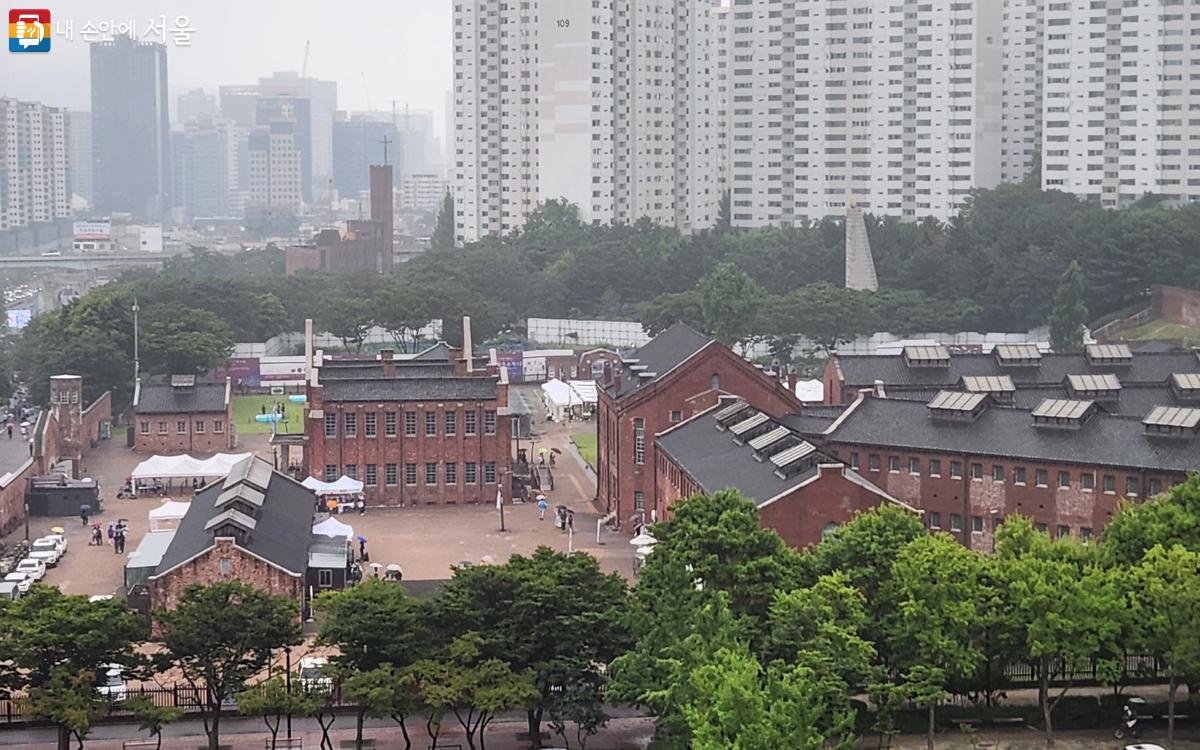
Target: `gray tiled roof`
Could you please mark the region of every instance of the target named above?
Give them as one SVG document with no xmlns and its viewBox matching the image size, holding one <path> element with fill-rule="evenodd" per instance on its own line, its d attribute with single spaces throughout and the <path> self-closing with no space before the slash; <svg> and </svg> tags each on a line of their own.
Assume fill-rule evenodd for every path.
<svg viewBox="0 0 1200 750">
<path fill-rule="evenodd" d="M 191 387 L 173 388 L 169 383 L 143 382 L 139 387 L 137 403 L 135 407 L 136 414 L 153 414 L 212 413 L 225 411 L 226 386 L 225 382 L 213 383 L 198 383 Z"/>
<path fill-rule="evenodd" d="M 387 375 L 382 362 L 365 362 L 351 366 L 321 367 L 319 376 L 322 382 L 338 379 L 365 379 L 390 377 L 399 378 L 423 378 L 452 377 L 455 373 L 454 365 L 450 363 L 421 363 L 412 360 L 405 362 L 396 362 L 392 375 Z"/>
<path fill-rule="evenodd" d="M 682 323 L 676 323 L 639 348 L 622 354 L 622 359 L 629 363 L 623 368 L 621 389 L 617 396 L 625 395 L 637 389 L 639 382 L 645 383 L 652 382 L 665 375 L 709 343 L 713 339 Z M 654 377 L 646 378 L 637 376 L 637 372 L 653 373 Z M 639 367 L 637 371 L 632 370 L 631 366 Z"/>
<path fill-rule="evenodd" d="M 866 398 L 854 408 L 828 437 L 831 442 L 1015 458 L 1027 460 L 1185 472 L 1200 469 L 1200 439 L 1150 437 L 1145 434 L 1141 419 L 1096 413 L 1078 429 L 1035 428 L 1030 410 L 988 406 L 973 423 L 949 423 L 929 418 L 927 407 L 923 402 L 894 399 Z"/>
<path fill-rule="evenodd" d="M 1062 385 L 1068 375 L 1115 373 L 1124 387 L 1134 383 L 1165 384 L 1172 373 L 1200 372 L 1200 357 L 1192 351 L 1173 351 L 1169 352 L 1140 352 L 1133 355 L 1132 365 L 1094 365 L 1082 354 L 1044 354 L 1038 366 L 1006 367 L 1000 365 L 993 354 L 952 354 L 948 368 L 910 368 L 901 355 L 840 355 L 837 360 L 847 387 L 868 388 L 879 379 L 886 385 L 909 385 L 930 387 L 955 387 L 963 376 L 1010 375 L 1019 390 L 1023 384 Z"/>
<path fill-rule="evenodd" d="M 315 503 L 315 494 L 282 473 L 272 471 L 262 459 L 252 457 L 246 461 L 261 462 L 270 475 L 264 501 L 256 513 L 253 525 L 239 546 L 285 570 L 302 575 L 306 571 Z M 156 574 L 161 574 L 192 558 L 213 546 L 213 533 L 205 528 L 210 522 L 227 512 L 227 507 L 216 503 L 218 496 L 226 489 L 223 482 L 213 482 L 197 493 L 156 570 Z"/>
<path fill-rule="evenodd" d="M 1112 401 L 1101 401 L 1100 406 L 1106 413 L 1138 418 L 1145 417 L 1155 406 L 1166 405 L 1189 406 L 1197 402 L 1180 400 L 1172 389 L 1164 385 L 1133 384 L 1122 384 L 1119 399 Z M 1012 406 L 1021 409 L 1031 410 L 1045 399 L 1069 399 L 1076 398 L 1064 384 L 1050 385 L 1027 385 L 1019 387 L 1013 394 Z M 925 403 L 932 400 L 941 388 L 885 388 L 888 399 L 919 401 Z"/>
<path fill-rule="evenodd" d="M 445 400 L 488 400 L 497 398 L 497 380 L 493 377 L 450 377 L 442 378 L 362 379 L 334 380 L 323 383 L 323 397 L 325 401 L 422 401 Z"/>
</svg>

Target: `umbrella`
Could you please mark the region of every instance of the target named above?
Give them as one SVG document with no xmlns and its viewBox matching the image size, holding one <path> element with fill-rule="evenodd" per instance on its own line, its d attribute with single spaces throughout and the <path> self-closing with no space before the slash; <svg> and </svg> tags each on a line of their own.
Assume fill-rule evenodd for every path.
<svg viewBox="0 0 1200 750">
<path fill-rule="evenodd" d="M 20 424 L 21 427 L 26 428 L 30 426 L 30 422 L 26 421 L 22 421 Z"/>
<path fill-rule="evenodd" d="M 368 565 L 373 570 L 378 571 L 384 567 L 381 563 L 373 562 Z"/>
<path fill-rule="evenodd" d="M 364 536 L 360 535 L 356 537 L 356 538 L 358 542 L 366 544 L 367 540 Z"/>
<path fill-rule="evenodd" d="M 639 534 L 630 540 L 630 544 L 638 547 L 651 546 L 657 543 L 657 540 L 647 532 L 644 531 Z"/>
<path fill-rule="evenodd" d="M 653 546 L 639 546 L 635 551 L 635 555 L 640 558 L 646 557 L 649 553 L 653 551 Z"/>
<path fill-rule="evenodd" d="M 84 504 L 80 505 L 80 511 L 83 512 L 89 512 L 92 510 L 92 506 L 89 504 Z"/>
<path fill-rule="evenodd" d="M 50 532 L 53 534 L 61 535 L 65 533 L 65 529 L 60 526 L 55 526 L 50 529 Z"/>
<path fill-rule="evenodd" d="M 551 447 L 551 452 L 555 454 L 562 454 L 562 450 L 556 447 L 552 448 Z"/>
<path fill-rule="evenodd" d="M 402 572 L 402 569 L 400 565 L 396 563 L 392 563 L 387 565 L 386 570 L 390 572 Z M 375 564 L 371 564 L 374 566 Z"/>
<path fill-rule="evenodd" d="M 541 493 L 539 493 L 536 497 L 535 499 L 541 501 L 546 499 L 545 495 Z"/>
</svg>

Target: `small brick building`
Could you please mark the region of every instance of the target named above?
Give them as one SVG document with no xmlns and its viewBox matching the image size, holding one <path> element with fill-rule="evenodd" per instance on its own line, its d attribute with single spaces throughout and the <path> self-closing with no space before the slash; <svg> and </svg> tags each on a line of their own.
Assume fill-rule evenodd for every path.
<svg viewBox="0 0 1200 750">
<path fill-rule="evenodd" d="M 364 481 L 364 499 L 369 505 L 396 506 L 423 504 L 495 503 L 498 488 L 506 501 L 511 499 L 510 471 L 511 432 L 506 371 L 475 357 L 469 367 L 456 350 L 440 345 L 408 359 L 397 359 L 391 351 L 383 351 L 378 360 L 322 361 L 310 379 L 305 427 L 305 474 L 330 482 L 344 475 Z"/>
<path fill-rule="evenodd" d="M 798 549 L 820 542 L 824 534 L 851 520 L 855 514 L 885 504 L 895 504 L 916 512 L 810 442 L 783 421 L 770 417 L 737 399 L 724 401 L 656 435 L 656 504 L 668 519 L 675 502 L 694 495 L 735 488 L 758 507 L 761 526 L 776 530 L 788 544 Z"/>
<path fill-rule="evenodd" d="M 271 594 L 303 602 L 314 518 L 315 494 L 286 475 L 272 470 L 268 463 L 252 456 L 235 466 L 224 480 L 209 484 L 196 494 L 148 583 L 151 608 L 173 608 L 186 586 L 235 579 Z"/>
<path fill-rule="evenodd" d="M 766 373 L 719 342 L 682 324 L 676 324 L 643 346 L 621 356 L 619 367 L 606 364 L 598 389 L 597 424 L 598 499 L 620 525 L 635 525 L 660 517 L 664 509 L 656 505 L 655 463 L 655 435 L 715 405 L 721 395 L 736 394 L 755 407 L 776 415 L 800 410 L 802 406 L 789 385 Z"/>
<path fill-rule="evenodd" d="M 166 455 L 185 454 L 206 455 L 230 450 L 236 445 L 232 417 L 231 383 L 228 378 L 221 382 L 198 382 L 194 375 L 176 375 L 164 380 L 137 383 L 133 403 L 135 435 L 134 448 L 139 452 Z"/>
</svg>

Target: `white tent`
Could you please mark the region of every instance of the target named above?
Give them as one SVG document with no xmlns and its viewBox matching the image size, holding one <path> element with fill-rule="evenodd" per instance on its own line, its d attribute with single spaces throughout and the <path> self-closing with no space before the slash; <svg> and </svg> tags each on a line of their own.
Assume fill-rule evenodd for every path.
<svg viewBox="0 0 1200 750">
<path fill-rule="evenodd" d="M 191 502 L 175 501 L 166 498 L 160 506 L 148 512 L 150 531 L 158 531 L 175 529 L 190 507 Z"/>
<path fill-rule="evenodd" d="M 335 495 L 350 495 L 362 493 L 364 486 L 363 482 L 344 475 L 333 482 L 325 482 L 313 477 L 308 477 L 302 482 L 303 486 L 314 491 L 318 496 Z"/>
<path fill-rule="evenodd" d="M 557 422 L 562 421 L 567 410 L 575 406 L 582 405 L 583 399 L 566 383 L 557 379 L 553 379 L 541 385 L 543 396 L 550 418 Z"/>
<path fill-rule="evenodd" d="M 798 380 L 796 386 L 796 395 L 802 401 L 808 403 L 819 403 L 823 401 L 824 397 L 824 387 L 821 380 Z"/>
<path fill-rule="evenodd" d="M 135 480 L 152 479 L 178 479 L 220 477 L 227 475 L 233 466 L 254 455 L 250 453 L 232 454 L 219 453 L 207 459 L 197 459 L 188 455 L 166 456 L 156 455 L 140 463 L 133 471 L 131 475 Z"/>
<path fill-rule="evenodd" d="M 353 527 L 338 520 L 332 516 L 313 526 L 312 531 L 314 535 L 326 536 L 338 538 L 343 536 L 348 540 L 354 540 L 354 534 Z"/>
<path fill-rule="evenodd" d="M 595 380 L 571 380 L 569 383 L 570 388 L 578 395 L 583 404 L 593 406 L 597 403 L 597 388 Z"/>
</svg>

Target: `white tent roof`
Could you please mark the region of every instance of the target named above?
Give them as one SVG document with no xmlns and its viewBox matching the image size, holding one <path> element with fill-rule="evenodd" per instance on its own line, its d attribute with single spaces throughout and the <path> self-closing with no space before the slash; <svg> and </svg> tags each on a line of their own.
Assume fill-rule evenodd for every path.
<svg viewBox="0 0 1200 750">
<path fill-rule="evenodd" d="M 148 517 L 151 522 L 169 520 L 177 520 L 182 519 L 190 507 L 191 503 L 182 501 L 166 500 L 160 505 L 148 512 Z"/>
<path fill-rule="evenodd" d="M 353 527 L 338 520 L 332 516 L 313 526 L 312 531 L 314 535 L 334 537 L 344 537 L 349 540 L 353 540 L 354 536 Z"/>
<path fill-rule="evenodd" d="M 823 401 L 824 395 L 824 388 L 821 380 L 798 380 L 796 384 L 796 395 L 801 401 L 810 403 Z"/>
<path fill-rule="evenodd" d="M 575 392 L 584 404 L 597 404 L 597 388 L 594 380 L 571 380 L 569 383 L 570 388 Z"/>
<path fill-rule="evenodd" d="M 555 378 L 541 385 L 541 387 L 547 399 L 557 406 L 568 406 L 579 405 L 583 402 L 579 394 L 574 391 L 571 386 L 564 382 Z"/>
<path fill-rule="evenodd" d="M 363 482 L 344 475 L 333 482 L 325 482 L 314 477 L 308 477 L 302 482 L 303 486 L 314 491 L 318 496 L 362 493 L 364 486 Z"/>
<path fill-rule="evenodd" d="M 252 456 L 251 453 L 232 454 L 220 453 L 206 459 L 197 459 L 188 455 L 166 456 L 156 455 L 140 463 L 133 471 L 131 476 L 135 479 L 166 479 L 204 477 L 218 477 L 227 475 L 234 465 Z"/>
</svg>

